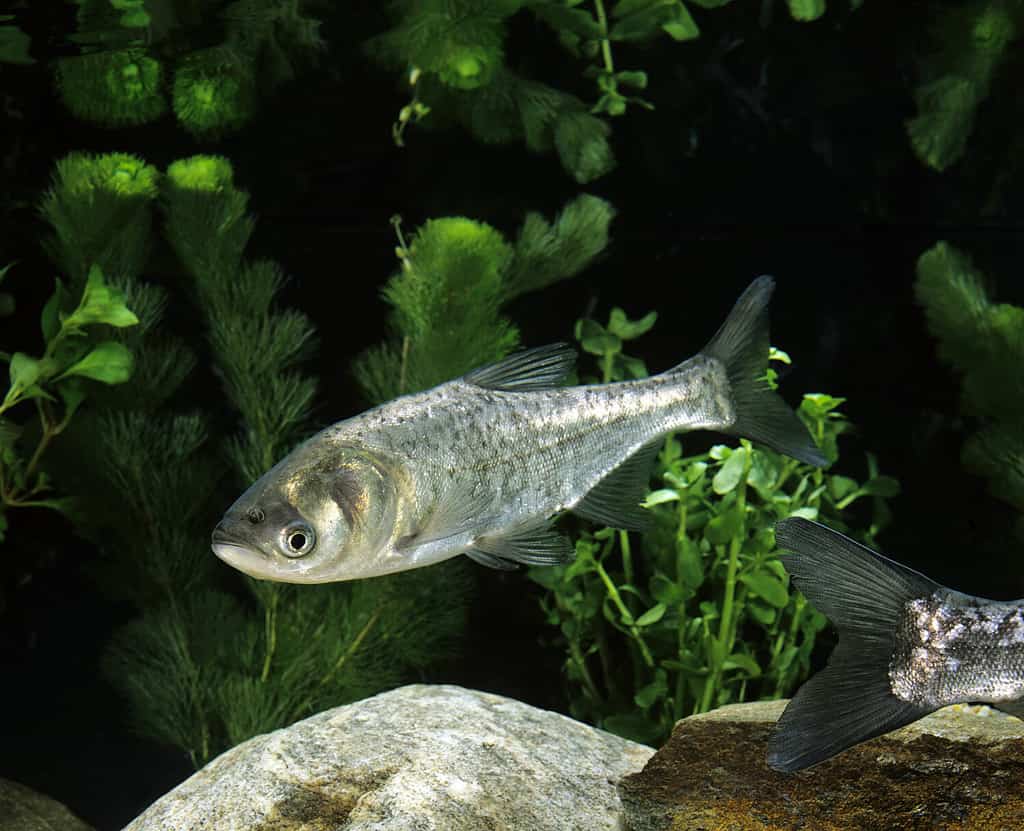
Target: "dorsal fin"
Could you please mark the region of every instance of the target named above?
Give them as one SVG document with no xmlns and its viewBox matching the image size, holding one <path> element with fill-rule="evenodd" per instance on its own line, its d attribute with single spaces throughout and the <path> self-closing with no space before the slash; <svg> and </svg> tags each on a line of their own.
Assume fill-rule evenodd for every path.
<svg viewBox="0 0 1024 831">
<path fill-rule="evenodd" d="M 519 351 L 497 362 L 475 369 L 463 376 L 464 381 L 486 389 L 513 392 L 536 391 L 558 387 L 575 366 L 577 352 L 564 342 Z"/>
</svg>

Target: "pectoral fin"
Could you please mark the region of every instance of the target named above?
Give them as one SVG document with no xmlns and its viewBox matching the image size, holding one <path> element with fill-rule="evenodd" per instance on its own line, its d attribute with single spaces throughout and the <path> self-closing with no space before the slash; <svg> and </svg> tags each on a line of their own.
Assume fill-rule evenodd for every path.
<svg viewBox="0 0 1024 831">
<path fill-rule="evenodd" d="M 577 515 L 611 527 L 639 531 L 644 530 L 650 525 L 651 514 L 640 505 L 647 491 L 653 461 L 662 444 L 662 438 L 649 443 L 615 468 L 590 491 L 583 498 L 572 510 Z"/>
<path fill-rule="evenodd" d="M 400 550 L 429 545 L 469 534 L 475 528 L 487 528 L 488 518 L 484 515 L 490 501 L 488 495 L 482 488 L 453 484 L 442 489 L 434 503 L 424 514 L 413 531 L 399 540 L 397 546 Z"/>
<path fill-rule="evenodd" d="M 518 564 L 545 566 L 563 564 L 571 561 L 574 557 L 574 549 L 567 536 L 555 530 L 546 521 L 539 525 L 521 528 L 507 534 L 485 535 L 476 539 L 472 547 L 466 552 L 474 561 L 493 568 L 507 569 Z"/>
</svg>

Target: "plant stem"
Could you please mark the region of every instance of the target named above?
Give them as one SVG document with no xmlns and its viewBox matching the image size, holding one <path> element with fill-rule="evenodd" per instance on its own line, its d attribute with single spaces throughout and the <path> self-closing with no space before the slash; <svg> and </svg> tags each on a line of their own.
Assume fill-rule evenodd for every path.
<svg viewBox="0 0 1024 831">
<path fill-rule="evenodd" d="M 260 677 L 261 682 L 265 683 L 269 680 L 271 666 L 276 649 L 276 622 L 279 593 L 275 586 L 270 595 L 270 601 L 265 608 L 264 617 L 266 649 L 263 665 Z"/>
<path fill-rule="evenodd" d="M 597 572 L 605 586 L 609 596 L 618 610 L 624 622 L 633 620 L 633 616 L 624 603 L 614 583 L 599 561 L 596 565 Z M 626 624 L 633 637 L 637 642 L 645 664 L 650 668 L 654 668 L 655 664 L 652 656 L 643 638 L 641 630 L 634 622 Z"/>
<path fill-rule="evenodd" d="M 739 616 L 733 614 L 741 545 L 745 535 L 746 481 L 750 468 L 752 455 L 748 446 L 742 476 L 737 490 L 736 509 L 740 515 L 740 523 L 737 532 L 729 542 L 729 558 L 721 618 L 713 652 L 713 664 L 710 675 L 704 689 L 701 704 L 701 713 L 710 710 L 713 697 L 721 681 L 724 661 L 730 652 L 735 639 L 736 623 L 734 619 Z"/>
<path fill-rule="evenodd" d="M 631 551 L 628 532 L 620 529 L 619 532 L 619 541 L 622 554 L 624 572 L 626 583 L 633 586 L 634 578 L 631 556 Z"/>
<path fill-rule="evenodd" d="M 598 23 L 601 33 L 601 49 L 605 70 L 610 74 L 614 73 L 614 65 L 608 33 L 608 27 L 607 18 L 602 0 L 595 0 L 594 4 Z"/>
</svg>

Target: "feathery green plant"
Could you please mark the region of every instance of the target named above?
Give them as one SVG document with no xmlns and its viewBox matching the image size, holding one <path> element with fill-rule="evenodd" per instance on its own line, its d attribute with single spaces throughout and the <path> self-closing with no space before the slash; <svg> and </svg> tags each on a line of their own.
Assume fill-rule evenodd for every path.
<svg viewBox="0 0 1024 831">
<path fill-rule="evenodd" d="M 870 543 L 889 516 L 884 500 L 898 493 L 897 481 L 878 474 L 875 459 L 868 454 L 868 479 L 864 482 L 809 466 L 741 439 L 738 448 L 718 444 L 705 453 L 684 456 L 681 441 L 670 437 L 661 451 L 656 474 L 662 485 L 648 493 L 644 505 L 653 512 L 653 528 L 641 538 L 613 528 L 585 529 L 576 540 L 576 560 L 568 566 L 530 570 L 530 577 L 547 590 L 541 601 L 549 623 L 560 630 L 554 641 L 566 651 L 565 671 L 572 715 L 625 737 L 656 745 L 665 739 L 677 719 L 732 702 L 784 696 L 807 674 L 813 641 L 826 622 L 798 592 L 791 592 L 774 543 L 773 522 L 792 515 L 823 519 L 840 530 L 849 531 L 845 510 L 863 496 L 873 498 L 875 519 L 868 530 L 853 534 Z M 623 353 L 623 343 L 640 336 L 655 324 L 654 313 L 634 322 L 615 308 L 606 327 L 590 319 L 577 322 L 576 335 L 586 353 L 596 356 L 600 376 L 602 382 L 646 376 L 644 362 Z M 798 412 L 832 465 L 838 459 L 838 438 L 850 425 L 837 409 L 844 399 L 806 394 Z M 772 358 L 788 362 L 788 356 L 773 349 Z M 766 378 L 774 387 L 774 371 Z"/>
<path fill-rule="evenodd" d="M 940 242 L 920 256 L 917 265 L 916 295 L 925 312 L 930 331 L 939 340 L 939 356 L 963 377 L 961 410 L 976 422 L 978 430 L 966 440 L 962 450 L 962 462 L 967 469 L 986 478 L 992 495 L 1014 507 L 1021 515 L 1017 525 L 1017 536 L 1024 542 L 1024 377 L 1021 372 L 1024 361 L 1024 308 L 1010 304 L 993 302 L 984 284 L 984 278 L 967 255 L 945 242 Z"/>
<path fill-rule="evenodd" d="M 143 734 L 183 749 L 196 765 L 255 733 L 276 729 L 319 709 L 351 701 L 400 683 L 457 647 L 472 578 L 464 564 L 456 562 L 372 581 L 303 587 L 251 580 L 220 564 L 209 551 L 209 530 L 232 495 L 265 471 L 313 428 L 308 419 L 317 385 L 300 367 L 315 347 L 314 330 L 304 314 L 274 306 L 285 277 L 272 261 L 247 261 L 244 255 L 254 224 L 227 160 L 204 155 L 175 161 L 163 175 L 134 157 L 74 155 L 58 163 L 54 186 L 43 201 L 43 213 L 54 229 L 49 253 L 73 278 L 99 262 L 138 314 L 139 324 L 123 340 L 138 356 L 140 379 L 131 396 L 103 395 L 61 438 L 52 471 L 80 501 L 74 520 L 104 550 L 101 585 L 136 605 L 141 615 L 115 634 L 104 659 L 105 674 L 129 701 L 136 726 Z M 393 307 L 394 342 L 371 352 L 363 361 L 368 394 L 376 400 L 396 394 L 401 356 L 408 362 L 400 383 L 409 392 L 505 354 L 516 343 L 515 329 L 497 313 L 507 299 L 577 272 L 605 246 L 612 210 L 600 200 L 580 196 L 552 223 L 530 214 L 513 246 L 488 227 L 462 218 L 433 220 L 401 252 L 403 267 L 385 292 Z M 204 323 L 210 366 L 221 384 L 231 422 L 220 402 L 200 413 L 182 405 L 196 397 L 191 382 L 201 364 L 164 321 L 164 307 L 187 298 Z M 165 214 L 162 234 L 182 266 L 181 291 L 168 291 L 140 279 L 152 241 L 151 209 L 157 196 Z"/>
<path fill-rule="evenodd" d="M 379 403 L 404 393 L 424 389 L 507 355 L 519 342 L 518 330 L 499 313 L 503 305 L 516 297 L 578 274 L 608 243 L 608 227 L 615 211 L 605 200 L 583 194 L 568 203 L 551 224 L 536 212 L 528 214 L 513 245 L 506 241 L 500 233 L 488 225 L 459 216 L 428 221 L 407 244 L 395 219 L 402 269 L 386 286 L 383 294 L 394 310 L 390 319 L 391 337 L 362 356 L 355 366 L 356 375 L 371 401 Z"/>
<path fill-rule="evenodd" d="M 994 76 L 1009 54 L 1010 45 L 1024 32 L 1024 3 L 1019 0 L 974 0 L 970 3 L 941 11 L 932 29 L 937 46 L 921 64 L 922 82 L 915 91 L 918 114 L 905 123 L 913 149 L 922 162 L 939 171 L 943 171 L 962 157 L 974 125 L 975 113 L 988 95 Z"/>
<path fill-rule="evenodd" d="M 609 140 L 610 126 L 598 116 L 622 116 L 631 104 L 650 109 L 655 105 L 633 93 L 646 89 L 648 78 L 643 70 L 620 68 L 612 47 L 624 44 L 646 44 L 666 34 L 678 43 L 698 38 L 700 31 L 688 6 L 712 9 L 727 5 L 732 0 L 592 0 L 443 0 L 398 0 L 390 4 L 395 26 L 366 43 L 369 56 L 390 68 L 408 73 L 413 99 L 401 109 L 392 133 L 400 146 L 406 129 L 411 123 L 455 121 L 484 142 L 503 143 L 522 141 L 534 152 L 556 151 L 565 170 L 583 184 L 607 174 L 616 164 Z M 504 44 L 509 18 L 524 11 L 549 28 L 574 60 L 590 61 L 583 74 L 595 82 L 597 95 L 593 104 L 540 81 L 520 76 L 506 59 Z M 789 0 L 788 7 L 795 20 L 812 21 L 824 14 L 825 0 Z"/>
<path fill-rule="evenodd" d="M 242 127 L 255 113 L 260 95 L 268 95 L 316 59 L 324 47 L 318 33 L 319 20 L 306 13 L 303 0 L 235 0 L 218 9 L 219 3 L 182 4 L 161 0 L 77 0 L 77 31 L 71 39 L 83 46 L 83 53 L 55 60 L 56 84 L 66 107 L 76 117 L 111 127 L 146 124 L 162 117 L 170 105 L 180 125 L 199 138 L 215 138 Z M 210 45 L 202 27 L 209 31 L 214 22 L 225 31 L 221 42 Z M 196 49 L 193 40 L 204 44 Z"/>
<path fill-rule="evenodd" d="M 252 581 L 221 565 L 209 550 L 209 530 L 233 493 L 264 471 L 306 433 L 315 382 L 297 368 L 313 347 L 313 329 L 301 313 L 273 308 L 284 277 L 273 262 L 247 262 L 242 257 L 254 224 L 246 212 L 247 195 L 233 186 L 231 166 L 224 160 L 202 156 L 173 163 L 164 177 L 132 157 L 75 155 L 61 162 L 42 211 L 55 230 L 49 253 L 73 276 L 94 258 L 115 278 L 140 322 L 124 340 L 138 356 L 139 378 L 129 395 L 104 394 L 61 437 L 51 472 L 77 499 L 74 520 L 106 555 L 98 575 L 103 588 L 135 604 L 141 615 L 116 634 L 103 661 L 108 678 L 128 699 L 136 726 L 143 734 L 182 748 L 197 766 L 235 742 L 291 722 L 319 708 L 352 700 L 394 685 L 449 651 L 462 625 L 464 581 L 431 572 L 426 579 L 300 588 Z M 164 308 L 181 297 L 139 279 L 151 240 L 150 203 L 158 193 L 167 213 L 164 234 L 190 278 L 181 286 L 207 324 L 210 360 L 242 429 L 224 423 L 220 402 L 205 414 L 181 408 L 196 393 L 188 389 L 198 359 L 164 323 Z M 443 589 L 450 602 L 439 610 L 432 601 Z M 149 183 L 143 200 L 136 191 L 139 180 Z M 224 446 L 224 460 L 217 461 L 216 445 Z"/>
</svg>

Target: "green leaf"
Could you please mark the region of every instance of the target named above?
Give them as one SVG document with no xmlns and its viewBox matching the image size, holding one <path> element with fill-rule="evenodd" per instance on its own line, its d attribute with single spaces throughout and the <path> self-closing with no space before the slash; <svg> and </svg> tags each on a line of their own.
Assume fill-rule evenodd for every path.
<svg viewBox="0 0 1024 831">
<path fill-rule="evenodd" d="M 751 678 L 757 678 L 761 676 L 761 668 L 751 656 L 741 653 L 734 653 L 726 657 L 723 663 L 723 669 L 727 670 L 732 669 L 741 669 Z"/>
<path fill-rule="evenodd" d="M 616 307 L 611 310 L 609 321 L 608 331 L 617 336 L 623 341 L 635 339 L 649 331 L 654 325 L 657 319 L 657 313 L 652 311 L 636 321 L 631 321 L 620 307 Z"/>
<path fill-rule="evenodd" d="M 133 364 L 132 353 L 123 345 L 113 341 L 106 341 L 96 346 L 82 359 L 64 371 L 60 377 L 81 376 L 112 385 L 123 383 L 130 378 Z"/>
<path fill-rule="evenodd" d="M 796 20 L 806 22 L 815 20 L 821 17 L 824 13 L 826 9 L 826 5 L 825 0 L 787 0 L 791 16 Z"/>
<path fill-rule="evenodd" d="M 715 493 L 721 495 L 729 493 L 735 489 L 742 479 L 747 457 L 747 451 L 745 447 L 735 449 L 712 480 L 712 487 Z"/>
<path fill-rule="evenodd" d="M 894 497 L 900 493 L 901 489 L 898 481 L 892 477 L 881 475 L 868 480 L 863 486 L 864 492 L 870 495 L 885 498 L 890 498 Z"/>
<path fill-rule="evenodd" d="M 858 483 L 851 478 L 839 475 L 832 475 L 828 477 L 828 490 L 833 499 L 837 501 L 841 499 L 854 491 L 858 488 Z"/>
<path fill-rule="evenodd" d="M 658 603 L 642 615 L 636 621 L 636 625 L 642 627 L 651 625 L 661 620 L 666 611 L 666 606 L 662 603 Z"/>
<path fill-rule="evenodd" d="M 583 349 L 590 354 L 602 356 L 609 352 L 614 353 L 621 351 L 621 340 L 613 334 L 607 332 L 602 325 L 591 319 L 577 320 L 575 328 L 575 337 L 580 342 Z"/>
<path fill-rule="evenodd" d="M 667 674 L 664 670 L 660 668 L 656 670 L 654 681 L 639 690 L 634 697 L 634 702 L 640 707 L 645 709 L 651 706 L 659 700 L 665 697 L 668 691 L 667 678 Z"/>
<path fill-rule="evenodd" d="M 776 608 L 784 608 L 788 603 L 789 596 L 785 584 L 774 575 L 761 571 L 741 574 L 739 579 L 752 592 Z"/>
<path fill-rule="evenodd" d="M 83 384 L 79 379 L 73 378 L 69 378 L 57 383 L 56 387 L 56 391 L 63 401 L 65 406 L 65 420 L 70 419 L 86 397 L 86 391 Z"/>
<path fill-rule="evenodd" d="M 648 494 L 641 504 L 644 508 L 650 508 L 657 505 L 679 500 L 680 496 L 677 491 L 670 489 L 659 489 Z"/>
<path fill-rule="evenodd" d="M 747 608 L 754 619 L 763 626 L 770 626 L 775 622 L 778 612 L 775 608 L 753 601 L 747 604 Z"/>
<path fill-rule="evenodd" d="M 676 548 L 677 556 L 678 579 L 691 593 L 695 593 L 698 588 L 703 584 L 705 577 L 702 559 L 698 545 L 687 537 L 677 540 Z"/>
<path fill-rule="evenodd" d="M 67 294 L 61 280 L 57 277 L 55 290 L 44 306 L 41 315 L 40 323 L 43 336 L 47 342 L 53 341 L 60 330 L 61 323 L 60 318 L 61 311 L 66 302 Z"/>
<path fill-rule="evenodd" d="M 686 1 L 692 4 L 707 9 L 723 7 L 734 1 L 732 0 L 688 0 Z"/>
<path fill-rule="evenodd" d="M 10 392 L 26 390 L 38 381 L 42 368 L 42 361 L 37 358 L 30 357 L 23 352 L 15 352 L 10 358 Z"/>
<path fill-rule="evenodd" d="M 642 71 L 633 71 L 627 70 L 616 73 L 616 78 L 618 82 L 625 86 L 630 86 L 639 89 L 646 89 L 648 81 L 647 74 Z"/>
<path fill-rule="evenodd" d="M 732 508 L 711 519 L 705 529 L 705 536 L 709 542 L 715 545 L 726 544 L 739 534 L 742 526 L 742 516 L 738 508 Z"/>
<path fill-rule="evenodd" d="M 803 518 L 816 521 L 818 517 L 819 511 L 817 507 L 808 506 L 804 506 L 793 511 L 788 515 L 791 516 L 803 517 Z"/>
<path fill-rule="evenodd" d="M 697 38 L 700 34 L 700 30 L 687 9 L 680 2 L 677 7 L 677 13 L 675 19 L 668 21 L 662 25 L 662 29 L 676 41 L 681 42 Z"/>
<path fill-rule="evenodd" d="M 93 265 L 90 269 L 83 295 L 78 308 L 65 321 L 65 327 L 76 328 L 91 324 L 106 324 L 121 328 L 137 324 L 139 319 L 125 306 L 123 292 L 106 284 L 102 272 L 98 266 Z"/>
<path fill-rule="evenodd" d="M 682 591 L 676 583 L 663 574 L 657 574 L 650 580 L 650 587 L 652 596 L 662 605 L 667 607 L 671 606 L 675 606 L 684 600 L 684 596 Z"/>
</svg>

